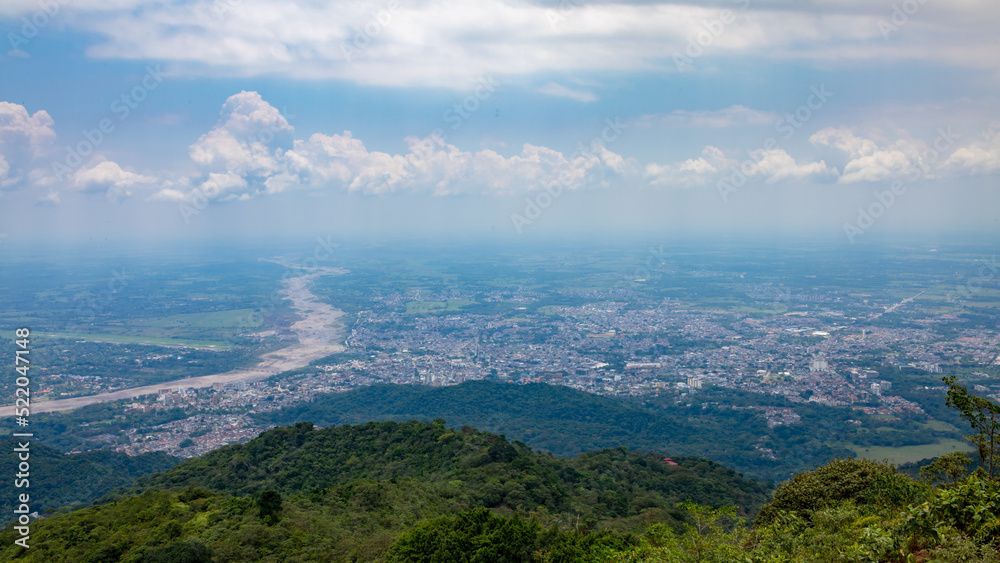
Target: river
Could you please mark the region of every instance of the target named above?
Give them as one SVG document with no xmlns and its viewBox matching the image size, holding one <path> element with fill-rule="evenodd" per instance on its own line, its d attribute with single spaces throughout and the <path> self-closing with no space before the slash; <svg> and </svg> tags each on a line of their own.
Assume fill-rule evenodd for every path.
<svg viewBox="0 0 1000 563">
<path fill-rule="evenodd" d="M 338 268 L 315 268 L 300 276 L 287 278 L 280 293 L 292 302 L 291 308 L 297 311 L 299 318 L 290 328 L 297 338 L 297 342 L 287 347 L 264 355 L 258 365 L 217 374 L 166 381 L 150 385 L 85 396 L 32 403 L 30 412 L 34 414 L 70 410 L 93 404 L 137 397 L 157 393 L 160 389 L 181 387 L 194 388 L 209 387 L 216 383 L 250 382 L 262 380 L 282 372 L 306 366 L 312 361 L 345 350 L 342 341 L 345 329 L 340 321 L 344 313 L 331 305 L 320 301 L 311 291 L 311 285 L 319 276 L 342 275 L 348 271 Z M 14 416 L 14 406 L 0 407 L 0 417 Z"/>
</svg>

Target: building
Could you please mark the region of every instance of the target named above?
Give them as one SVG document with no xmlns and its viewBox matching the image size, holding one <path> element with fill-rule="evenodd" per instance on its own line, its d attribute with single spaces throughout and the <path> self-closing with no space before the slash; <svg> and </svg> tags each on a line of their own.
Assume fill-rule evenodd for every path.
<svg viewBox="0 0 1000 563">
<path fill-rule="evenodd" d="M 825 371 L 829 368 L 828 363 L 825 359 L 821 358 L 814 358 L 810 363 L 809 368 L 811 372 L 816 372 Z"/>
</svg>

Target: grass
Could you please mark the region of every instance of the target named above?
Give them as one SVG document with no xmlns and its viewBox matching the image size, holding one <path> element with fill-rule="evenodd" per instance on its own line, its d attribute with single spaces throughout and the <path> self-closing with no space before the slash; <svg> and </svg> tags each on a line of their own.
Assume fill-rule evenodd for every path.
<svg viewBox="0 0 1000 563">
<path fill-rule="evenodd" d="M 420 314 L 446 312 L 460 311 L 463 307 L 476 304 L 476 301 L 465 299 L 459 299 L 455 300 L 450 300 L 446 302 L 434 301 L 411 301 L 406 304 L 406 314 Z"/>
<path fill-rule="evenodd" d="M 783 303 L 771 304 L 750 304 L 725 298 L 707 298 L 695 303 L 691 303 L 689 307 L 696 307 L 705 310 L 722 313 L 745 313 L 774 315 L 778 314 L 782 314 L 788 311 L 789 307 Z"/>
<path fill-rule="evenodd" d="M 174 347 L 184 347 L 210 349 L 232 349 L 231 345 L 223 342 L 205 341 L 183 339 L 157 338 L 128 335 L 80 333 L 67 333 L 33 332 L 33 336 L 40 338 L 59 339 L 69 339 L 81 341 L 120 344 L 139 344 Z"/>
<path fill-rule="evenodd" d="M 857 457 L 873 460 L 879 460 L 888 459 L 891 463 L 898 464 L 919 461 L 923 459 L 931 458 L 957 451 L 972 451 L 971 446 L 963 441 L 951 439 L 944 439 L 937 443 L 909 446 L 894 447 L 872 446 L 863 447 L 847 444 L 846 447 L 854 451 Z"/>
<path fill-rule="evenodd" d="M 930 420 L 922 425 L 932 430 L 938 431 L 951 432 L 961 432 L 961 430 L 953 425 L 949 423 L 943 421 L 937 420 Z"/>
<path fill-rule="evenodd" d="M 182 314 L 144 319 L 130 319 L 131 326 L 142 326 L 164 328 L 206 328 L 210 329 L 231 328 L 242 328 L 254 309 L 238 309 L 232 310 L 202 313 Z"/>
</svg>

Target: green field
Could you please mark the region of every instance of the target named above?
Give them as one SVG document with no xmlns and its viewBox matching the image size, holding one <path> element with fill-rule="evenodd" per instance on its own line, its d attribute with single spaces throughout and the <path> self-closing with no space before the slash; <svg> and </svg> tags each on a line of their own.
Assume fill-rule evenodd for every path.
<svg viewBox="0 0 1000 563">
<path fill-rule="evenodd" d="M 463 307 L 476 304 L 476 301 L 465 299 L 458 299 L 456 300 L 450 300 L 446 302 L 432 301 L 411 301 L 406 304 L 406 314 L 419 314 L 460 311 Z"/>
<path fill-rule="evenodd" d="M 33 332 L 33 336 L 43 339 L 70 339 L 79 341 L 121 344 L 140 344 L 160 346 L 179 347 L 225 350 L 231 349 L 232 345 L 222 342 L 164 338 L 153 338 L 141 336 L 83 333 L 66 333 Z"/>
<path fill-rule="evenodd" d="M 844 446 L 853 450 L 858 457 L 874 460 L 881 460 L 886 459 L 895 464 L 899 464 L 918 461 L 957 451 L 972 451 L 972 447 L 964 441 L 949 439 L 944 439 L 937 443 L 911 446 L 893 447 L 870 446 L 864 447 L 849 445 Z"/>
<path fill-rule="evenodd" d="M 962 431 L 953 425 L 943 421 L 935 420 L 930 420 L 923 424 L 924 426 L 932 430 L 946 432 L 954 432 L 958 433 Z"/>
<path fill-rule="evenodd" d="M 227 328 L 243 328 L 254 309 L 236 309 L 233 310 L 203 313 L 183 314 L 160 317 L 131 319 L 129 325 L 164 328 L 212 328 L 216 329 Z"/>
</svg>

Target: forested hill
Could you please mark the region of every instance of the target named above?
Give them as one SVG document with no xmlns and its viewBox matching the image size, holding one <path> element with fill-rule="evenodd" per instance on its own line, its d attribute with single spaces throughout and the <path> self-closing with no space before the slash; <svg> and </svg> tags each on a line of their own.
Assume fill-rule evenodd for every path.
<svg viewBox="0 0 1000 563">
<path fill-rule="evenodd" d="M 132 486 L 138 477 L 170 468 L 181 460 L 161 452 L 149 453 L 133 457 L 125 454 L 103 450 L 96 450 L 79 454 L 63 454 L 36 441 L 30 441 L 30 474 L 28 480 L 31 489 L 16 489 L 14 475 L 18 473 L 19 457 L 13 453 L 18 441 L 6 435 L 0 439 L 0 448 L 6 454 L 0 457 L 0 471 L 5 476 L 0 487 L 0 522 L 13 521 L 15 504 L 19 493 L 30 493 L 32 509 L 42 513 L 49 509 L 77 506 L 86 506 L 118 487 Z"/>
<path fill-rule="evenodd" d="M 645 408 L 636 402 L 596 395 L 566 387 L 541 384 L 518 385 L 480 381 L 470 381 L 456 386 L 434 387 L 397 385 L 374 385 L 340 393 L 319 395 L 311 402 L 259 415 L 262 420 L 285 426 L 303 420 L 322 426 L 388 420 L 431 420 L 441 417 L 450 425 L 467 425 L 506 436 L 560 456 L 568 456 L 604 448 L 619 447 L 704 457 L 758 478 L 778 480 L 792 473 L 811 468 L 839 455 L 852 455 L 848 450 L 834 448 L 805 433 L 806 429 L 770 429 L 756 411 L 717 408 Z M 758 446 L 764 438 L 777 454 L 776 460 L 764 455 Z"/>
<path fill-rule="evenodd" d="M 679 529 L 686 516 L 678 504 L 687 501 L 713 506 L 735 505 L 742 514 L 754 515 L 771 494 L 765 486 L 711 461 L 678 456 L 667 461 L 660 455 L 611 449 L 564 459 L 533 451 L 523 444 L 467 427 L 449 428 L 440 420 L 430 422 L 386 422 L 318 429 L 307 423 L 272 429 L 246 444 L 224 447 L 140 480 L 136 488 L 109 496 L 102 505 L 34 521 L 29 552 L 13 545 L 16 534 L 9 526 L 0 536 L 0 561 L 382 561 L 400 536 L 432 518 L 455 518 L 517 530 L 530 547 L 569 553 L 586 553 L 596 542 L 626 548 L 650 522 L 661 522 Z M 497 536 L 491 542 L 494 547 L 507 544 Z M 577 561 L 576 556 L 567 555 L 559 561 Z"/>
<path fill-rule="evenodd" d="M 481 432 L 467 426 L 457 430 L 446 428 L 443 419 L 430 422 L 386 422 L 315 429 L 310 422 L 272 429 L 246 444 L 224 447 L 184 462 L 167 471 L 142 478 L 132 492 L 198 486 L 241 497 L 272 489 L 284 494 L 306 494 L 363 480 L 398 482 L 407 478 L 423 484 L 443 484 L 460 488 L 449 494 L 459 496 L 461 505 L 511 508 L 522 511 L 542 510 L 549 514 L 590 515 L 599 520 L 634 516 L 646 508 L 669 507 L 684 499 L 712 506 L 735 505 L 751 515 L 768 499 L 768 487 L 708 460 L 683 457 L 671 458 L 672 465 L 659 454 L 631 452 L 624 448 L 585 453 L 571 459 L 535 452 L 520 442 L 509 442 L 502 436 Z"/>
</svg>

